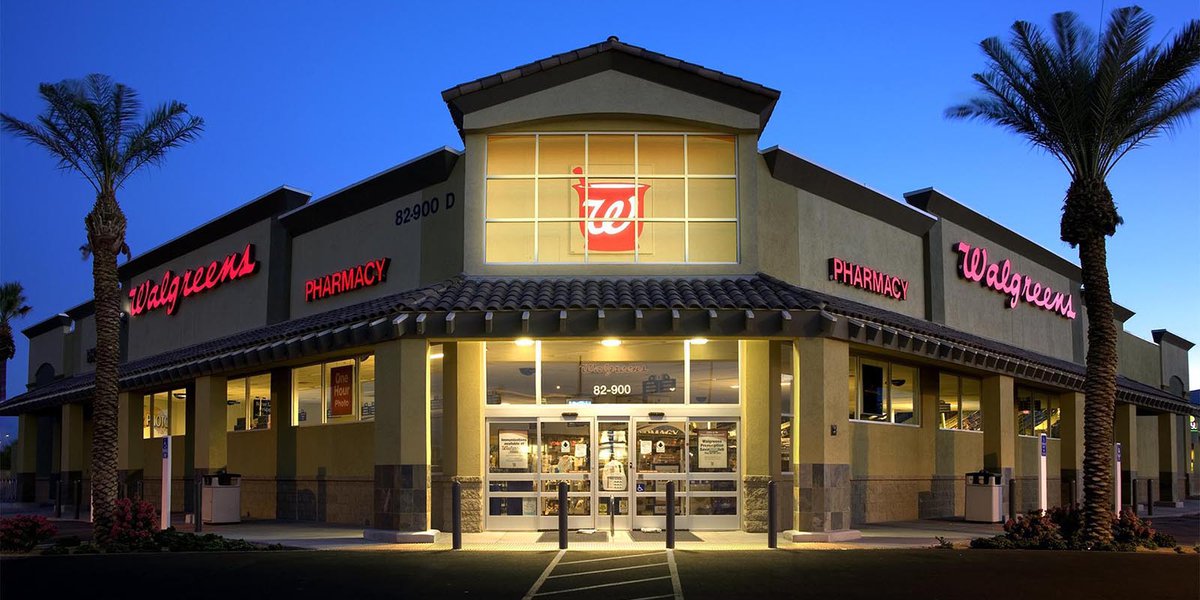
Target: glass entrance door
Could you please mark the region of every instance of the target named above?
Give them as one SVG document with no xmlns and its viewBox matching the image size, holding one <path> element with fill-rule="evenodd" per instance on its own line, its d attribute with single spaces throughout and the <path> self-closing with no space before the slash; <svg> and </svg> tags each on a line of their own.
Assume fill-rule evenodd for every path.
<svg viewBox="0 0 1200 600">
<path fill-rule="evenodd" d="M 557 517 L 559 509 L 558 488 L 560 482 L 568 483 L 568 528 L 573 529 L 592 529 L 596 526 L 594 497 L 595 481 L 595 451 L 593 441 L 593 420 L 589 418 L 543 417 L 540 421 L 540 468 L 539 529 L 554 529 L 558 527 Z"/>
<path fill-rule="evenodd" d="M 675 481 L 675 500 L 676 528 L 687 529 L 687 453 L 687 423 L 683 420 L 673 421 L 659 420 L 635 420 L 634 503 L 633 528 L 665 528 L 667 515 L 666 488 L 668 482 Z"/>
<path fill-rule="evenodd" d="M 598 527 L 602 529 L 621 530 L 629 530 L 630 482 L 631 466 L 629 422 L 627 417 L 609 419 L 601 418 L 597 424 L 597 470 L 598 482 L 597 501 Z"/>
</svg>

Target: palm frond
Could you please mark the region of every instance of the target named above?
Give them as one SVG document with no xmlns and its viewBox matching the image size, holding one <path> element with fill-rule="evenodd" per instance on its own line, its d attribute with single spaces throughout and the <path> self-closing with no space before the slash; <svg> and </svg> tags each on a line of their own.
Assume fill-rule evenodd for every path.
<svg viewBox="0 0 1200 600">
<path fill-rule="evenodd" d="M 171 101 L 158 107 L 148 115 L 144 122 L 127 134 L 125 148 L 119 160 L 117 186 L 144 164 L 157 164 L 169 150 L 196 139 L 203 130 L 204 122 L 202 118 L 189 114 L 185 104 L 175 101 Z"/>
</svg>

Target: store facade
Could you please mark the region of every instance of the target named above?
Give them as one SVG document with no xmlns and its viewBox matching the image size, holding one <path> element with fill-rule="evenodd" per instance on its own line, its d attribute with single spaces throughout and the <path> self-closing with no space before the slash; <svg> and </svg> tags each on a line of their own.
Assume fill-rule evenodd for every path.
<svg viewBox="0 0 1200 600">
<path fill-rule="evenodd" d="M 986 468 L 1016 481 L 1020 506 L 1035 506 L 1038 440 L 1046 434 L 1052 505 L 1079 498 L 1083 431 L 1082 388 L 1086 322 L 1078 267 L 930 188 L 898 202 L 779 148 L 758 150 L 758 140 L 780 95 L 775 90 L 611 39 L 442 92 L 466 150 L 438 149 L 318 199 L 285 185 L 120 266 L 126 297 L 121 384 L 120 493 L 160 499 L 162 439 L 172 439 L 172 509 L 189 512 L 194 475 L 223 470 L 243 474 L 242 509 L 247 517 L 360 524 L 374 539 L 428 539 L 418 533 L 448 527 L 451 483 L 462 484 L 467 530 L 536 530 L 556 527 L 558 484 L 566 482 L 571 528 L 632 530 L 664 526 L 668 482 L 678 491 L 677 522 L 682 528 L 766 530 L 768 481 L 779 482 L 781 526 L 807 539 L 829 539 L 862 523 L 962 515 L 964 473 Z M 30 327 L 29 391 L 0 405 L 0 412 L 20 416 L 19 470 L 26 500 L 49 501 L 62 481 L 89 481 L 92 306 L 85 304 Z M 1122 330 L 1117 432 L 1127 458 L 1123 478 L 1155 480 L 1154 500 L 1173 503 L 1198 490 L 1188 428 L 1187 341 L 1163 329 L 1146 341 Z"/>
</svg>

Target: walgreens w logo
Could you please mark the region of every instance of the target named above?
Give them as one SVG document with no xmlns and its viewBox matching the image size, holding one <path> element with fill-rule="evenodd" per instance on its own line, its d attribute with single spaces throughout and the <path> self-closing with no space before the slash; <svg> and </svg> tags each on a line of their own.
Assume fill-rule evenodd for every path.
<svg viewBox="0 0 1200 600">
<path fill-rule="evenodd" d="M 624 182 L 588 182 L 581 177 L 578 184 L 572 186 L 579 196 L 579 217 L 585 220 L 579 224 L 581 233 L 585 236 L 588 251 L 621 252 L 633 252 L 644 226 L 640 220 L 644 215 L 644 196 L 650 185 Z M 577 175 L 582 175 L 582 169 L 577 167 L 572 172 Z M 634 219 L 639 219 L 635 224 Z"/>
</svg>

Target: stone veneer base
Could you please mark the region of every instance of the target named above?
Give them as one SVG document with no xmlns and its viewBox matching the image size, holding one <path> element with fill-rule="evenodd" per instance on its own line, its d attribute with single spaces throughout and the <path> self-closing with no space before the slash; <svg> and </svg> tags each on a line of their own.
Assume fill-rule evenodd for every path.
<svg viewBox="0 0 1200 600">
<path fill-rule="evenodd" d="M 841 530 L 822 532 L 811 532 L 791 530 L 784 532 L 784 536 L 790 536 L 792 541 L 796 543 L 818 543 L 839 542 L 856 540 L 862 538 L 861 530 Z"/>
<path fill-rule="evenodd" d="M 422 544 L 435 542 L 438 530 L 434 529 L 422 531 L 401 531 L 377 529 L 366 529 L 363 533 L 363 538 L 368 541 L 389 543 L 408 544 L 412 544 L 417 543 Z"/>
</svg>

